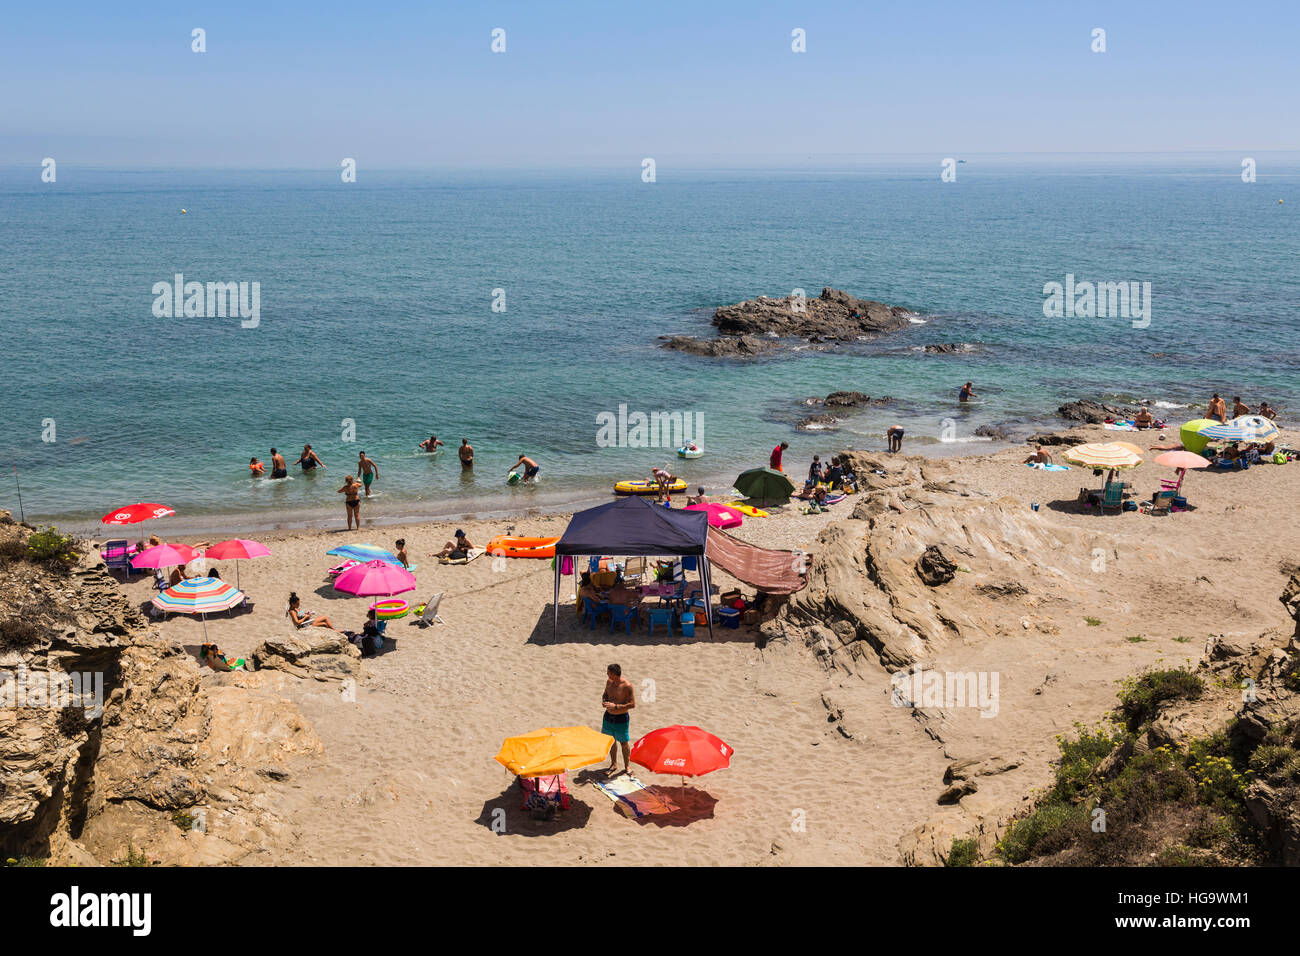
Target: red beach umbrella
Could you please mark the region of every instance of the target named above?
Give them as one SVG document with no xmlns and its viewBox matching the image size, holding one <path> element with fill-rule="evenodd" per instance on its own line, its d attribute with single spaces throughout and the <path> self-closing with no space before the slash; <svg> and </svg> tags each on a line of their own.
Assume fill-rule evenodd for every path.
<svg viewBox="0 0 1300 956">
<path fill-rule="evenodd" d="M 637 740 L 630 749 L 630 759 L 654 772 L 694 777 L 728 767 L 734 750 L 719 738 L 695 726 L 675 725 L 652 731 Z"/>
<path fill-rule="evenodd" d="M 100 522 L 109 525 L 120 525 L 131 524 L 176 514 L 173 508 L 156 503 L 136 503 L 116 510 L 102 517 Z"/>
<path fill-rule="evenodd" d="M 204 552 L 205 557 L 214 560 L 238 560 L 269 556 L 270 552 L 268 547 L 258 542 L 244 539 L 230 539 L 213 545 Z M 239 566 L 236 564 L 237 576 L 237 587 L 239 579 Z"/>
</svg>

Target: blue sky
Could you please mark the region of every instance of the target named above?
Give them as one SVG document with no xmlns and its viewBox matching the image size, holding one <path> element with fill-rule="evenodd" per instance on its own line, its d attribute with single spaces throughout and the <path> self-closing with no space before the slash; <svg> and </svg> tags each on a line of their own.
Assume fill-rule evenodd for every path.
<svg viewBox="0 0 1300 956">
<path fill-rule="evenodd" d="M 1300 10 L 1295 0 L 1229 4 L 1204 2 L 1084 3 L 1029 2 L 779 3 L 749 2 L 270 3 L 9 4 L 0 27 L 0 164 L 26 165 L 52 155 L 65 165 L 111 166 L 334 167 L 346 155 L 371 168 L 489 164 L 501 166 L 639 161 L 641 156 L 748 159 L 877 154 L 1224 150 L 1250 152 L 1300 148 L 1300 58 L 1294 50 Z M 190 52 L 192 28 L 207 30 L 207 53 Z M 507 53 L 490 52 L 491 30 L 506 29 Z M 791 53 L 791 29 L 806 30 L 807 53 Z M 1107 53 L 1089 49 L 1095 26 L 1107 31 Z"/>
</svg>

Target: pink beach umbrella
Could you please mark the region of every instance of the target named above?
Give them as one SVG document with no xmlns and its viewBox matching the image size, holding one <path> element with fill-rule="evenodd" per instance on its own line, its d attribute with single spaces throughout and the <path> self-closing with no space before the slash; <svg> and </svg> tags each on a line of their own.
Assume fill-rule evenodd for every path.
<svg viewBox="0 0 1300 956">
<path fill-rule="evenodd" d="M 336 577 L 334 583 L 335 589 L 359 596 L 389 596 L 416 589 L 416 580 L 414 575 L 402 567 L 389 564 L 380 559 L 353 566 Z"/>
<path fill-rule="evenodd" d="M 148 568 L 156 569 L 188 564 L 201 554 L 190 546 L 182 544 L 161 544 L 146 549 L 138 553 L 131 558 L 131 563 L 133 567 L 141 569 Z"/>
<path fill-rule="evenodd" d="M 1208 468 L 1211 462 L 1199 455 L 1185 450 L 1176 450 L 1163 453 L 1154 459 L 1155 463 L 1177 469 L 1178 481 L 1170 487 L 1167 482 L 1162 481 L 1162 486 L 1165 491 L 1179 492 L 1186 470 Z"/>
<path fill-rule="evenodd" d="M 268 547 L 258 542 L 244 539 L 230 539 L 211 546 L 204 553 L 205 557 L 214 560 L 237 560 L 257 558 L 271 555 Z M 239 580 L 239 567 L 237 563 L 237 587 Z"/>
</svg>

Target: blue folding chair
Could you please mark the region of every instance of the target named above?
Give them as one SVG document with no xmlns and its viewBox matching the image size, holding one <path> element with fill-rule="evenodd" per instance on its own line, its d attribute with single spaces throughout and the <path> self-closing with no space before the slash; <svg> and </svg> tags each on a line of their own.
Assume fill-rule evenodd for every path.
<svg viewBox="0 0 1300 956">
<path fill-rule="evenodd" d="M 599 616 L 609 610 L 609 606 L 603 602 L 597 603 L 588 597 L 583 597 L 584 607 L 584 618 L 589 624 L 591 630 L 595 629 L 596 623 Z"/>
<path fill-rule="evenodd" d="M 130 560 L 129 551 L 129 542 L 123 538 L 119 540 L 111 540 L 106 543 L 104 553 L 104 558 L 107 569 L 111 570 L 120 569 L 125 571 L 125 577 L 129 579 L 135 569 Z"/>
<path fill-rule="evenodd" d="M 613 631 L 616 625 L 624 625 L 626 633 L 630 634 L 632 620 L 636 617 L 637 609 L 625 605 L 615 604 L 609 604 L 610 622 L 610 630 Z"/>
</svg>

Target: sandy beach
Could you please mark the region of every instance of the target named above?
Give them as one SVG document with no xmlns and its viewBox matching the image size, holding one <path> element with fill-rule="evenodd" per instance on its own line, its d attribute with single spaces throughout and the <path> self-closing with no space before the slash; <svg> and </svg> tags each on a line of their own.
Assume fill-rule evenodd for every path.
<svg viewBox="0 0 1300 956">
<path fill-rule="evenodd" d="M 552 638 L 550 561 L 483 557 L 463 566 L 440 565 L 433 555 L 459 526 L 480 547 L 495 534 L 560 535 L 569 517 L 563 514 L 376 528 L 350 534 L 338 528 L 257 534 L 272 556 L 240 563 L 239 584 L 255 603 L 252 613 L 209 618 L 206 633 L 230 656 L 249 656 L 264 640 L 292 633 L 284 605 L 291 590 L 340 627 L 360 629 L 369 600 L 339 594 L 329 585 L 327 549 L 349 541 L 388 547 L 404 536 L 418 583 L 413 602 L 442 591 L 442 625 L 420 629 L 408 617 L 388 625 L 397 647 L 365 662 L 351 701 L 336 682 L 304 680 L 271 671 L 200 675 L 207 687 L 237 686 L 296 706 L 321 742 L 320 752 L 293 757 L 258 800 L 282 822 L 276 837 L 230 861 L 246 864 L 881 864 L 905 862 L 914 830 L 927 825 L 960 829 L 1013 814 L 1028 793 L 1049 782 L 1057 735 L 1097 721 L 1114 706 L 1117 681 L 1157 662 L 1195 661 L 1209 634 L 1254 634 L 1286 622 L 1277 596 L 1293 568 L 1300 467 L 1261 465 L 1244 472 L 1190 472 L 1184 490 L 1194 509 L 1168 516 L 1083 514 L 1073 503 L 1081 485 L 1101 486 L 1086 469 L 1046 473 L 1022 466 L 1026 448 L 940 461 L 877 454 L 885 480 L 918 468 L 928 487 L 958 482 L 971 508 L 1004 508 L 999 539 L 941 542 L 966 551 L 941 606 L 961 610 L 953 638 L 930 641 L 916 658 L 925 669 L 997 673 L 1000 695 L 994 720 L 971 708 L 909 708 L 891 703 L 890 664 L 860 655 L 849 667 L 786 634 L 782 622 L 694 636 L 586 629 L 566 602 L 573 579 L 563 579 L 559 631 Z M 662 789 L 681 809 L 667 817 L 630 820 L 592 785 L 597 767 L 569 775 L 574 807 L 551 822 L 525 815 L 512 776 L 492 759 L 505 737 L 542 726 L 599 725 L 605 666 L 617 661 L 637 692 L 631 736 L 674 723 L 699 725 L 736 748 L 730 768 L 686 783 L 634 767 L 639 779 Z M 834 536 L 865 525 L 852 496 L 820 515 L 800 515 L 797 501 L 732 533 L 766 547 L 832 554 Z M 963 758 L 999 765 L 961 805 L 939 805 L 946 767 Z M 150 628 L 193 653 L 203 639 L 200 621 L 176 615 Z M 1150 456 L 1125 477 L 1144 498 L 1171 474 Z M 1095 442 L 1121 438 L 1148 449 L 1155 433 L 1122 434 L 1089 425 L 1073 432 Z M 135 604 L 151 597 L 150 579 L 137 576 L 123 587 Z M 1027 589 L 1009 596 L 986 587 L 1012 577 Z M 224 561 L 219 573 L 232 582 L 237 570 Z"/>
</svg>

